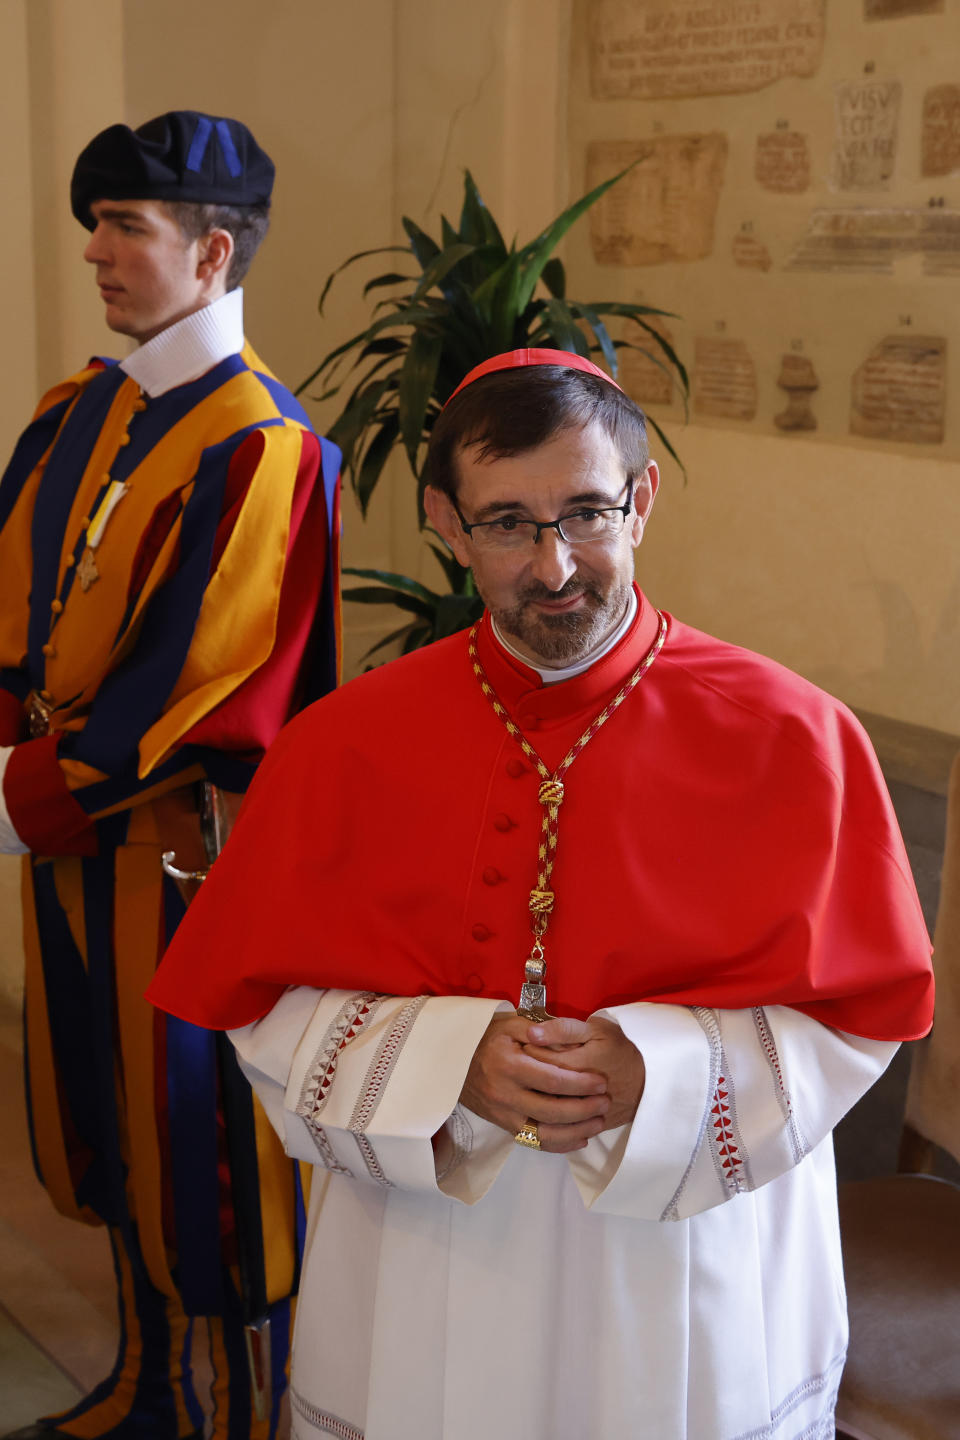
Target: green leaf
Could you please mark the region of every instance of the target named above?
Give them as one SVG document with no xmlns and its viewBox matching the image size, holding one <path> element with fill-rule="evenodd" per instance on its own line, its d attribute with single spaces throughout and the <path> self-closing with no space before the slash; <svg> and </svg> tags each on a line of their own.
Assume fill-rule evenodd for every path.
<svg viewBox="0 0 960 1440">
<path fill-rule="evenodd" d="M 634 321 L 643 329 L 665 354 L 672 368 L 667 371 L 672 375 L 679 376 L 681 386 L 685 399 L 690 393 L 689 377 L 685 367 L 670 343 L 655 329 L 635 315 Z"/>
<path fill-rule="evenodd" d="M 511 254 L 473 293 L 472 299 L 479 316 L 487 329 L 483 358 L 513 348 L 516 322 L 519 311 L 518 298 L 521 276 L 519 255 Z"/>
<path fill-rule="evenodd" d="M 368 423 L 372 424 L 384 408 L 396 409 L 396 394 L 399 382 L 400 367 L 396 356 L 385 356 L 369 367 L 343 407 L 344 412 L 349 409 L 362 389 L 373 382 L 382 380 L 386 387 L 378 402 L 377 410 L 371 415 Z"/>
<path fill-rule="evenodd" d="M 318 367 L 303 381 L 297 387 L 293 394 L 299 395 L 326 370 L 337 367 L 337 363 L 352 349 L 368 343 L 389 325 L 377 320 L 360 332 L 330 351 Z M 337 394 L 342 381 L 330 390 L 328 394 Z M 394 316 L 394 323 L 403 324 L 403 320 L 398 320 Z"/>
<path fill-rule="evenodd" d="M 523 264 L 523 280 L 518 297 L 518 309 L 522 310 L 528 303 L 553 249 L 579 217 L 588 209 L 608 190 L 627 174 L 637 162 L 635 161 L 616 175 L 597 186 L 560 214 L 540 235 L 523 247 L 519 253 Z"/>
<path fill-rule="evenodd" d="M 439 286 L 441 282 L 454 267 L 460 264 L 463 259 L 473 253 L 475 247 L 467 244 L 457 244 L 439 252 L 425 268 L 421 279 L 411 297 L 416 302 L 434 286 Z"/>
<path fill-rule="evenodd" d="M 647 424 L 653 428 L 664 447 L 680 468 L 686 482 L 687 476 L 686 469 L 674 447 L 658 422 L 650 415 L 644 412 Z"/>
<path fill-rule="evenodd" d="M 621 315 L 630 318 L 637 318 L 643 315 L 650 315 L 671 318 L 681 318 L 677 313 L 638 303 L 624 302 L 591 302 L 592 307 L 601 315 Z"/>
<path fill-rule="evenodd" d="M 460 236 L 446 217 L 441 215 L 441 242 L 444 249 L 460 242 Z"/>
<path fill-rule="evenodd" d="M 368 356 L 369 363 L 365 371 L 358 377 L 342 407 L 344 411 L 350 409 L 362 390 L 379 376 L 389 384 L 395 386 L 395 378 L 399 373 L 399 356 L 395 354 L 386 354 L 377 358 Z M 351 373 L 362 363 L 359 355 L 351 366 Z M 346 382 L 346 375 L 337 388 L 338 392 Z M 388 373 L 384 376 L 382 372 L 386 369 Z"/>
<path fill-rule="evenodd" d="M 422 626 L 418 624 L 412 624 L 408 630 L 407 637 L 402 647 L 401 654 L 405 655 L 410 653 L 414 650 L 432 642 L 435 637 L 433 626 Z"/>
<path fill-rule="evenodd" d="M 440 639 L 456 633 L 473 624 L 483 613 L 483 602 L 476 596 L 460 594 L 448 594 L 440 597 L 437 607 L 434 623 L 434 639 Z"/>
<path fill-rule="evenodd" d="M 350 464 L 354 447 L 363 430 L 373 419 L 378 406 L 389 385 L 391 376 L 371 384 L 357 394 L 355 399 L 343 410 L 329 430 L 329 438 L 342 450 L 345 464 Z"/>
<path fill-rule="evenodd" d="M 345 567 L 342 573 L 360 578 L 377 580 L 383 584 L 395 587 L 410 595 L 426 601 L 434 601 L 439 597 L 427 587 L 412 579 L 394 572 L 351 567 Z"/>
<path fill-rule="evenodd" d="M 446 548 L 442 548 L 428 541 L 429 548 L 436 557 L 444 572 L 451 591 L 458 594 L 466 593 L 465 586 L 466 576 L 471 573 L 459 564 L 455 556 Z"/>
<path fill-rule="evenodd" d="M 569 306 L 563 300 L 551 299 L 544 303 L 541 313 L 540 332 L 536 337 L 537 341 L 549 339 L 556 348 L 573 352 L 588 357 L 589 353 L 589 343 L 581 327 L 577 324 Z"/>
<path fill-rule="evenodd" d="M 481 197 L 470 170 L 464 170 L 464 200 L 460 220 L 460 239 L 476 245 L 489 244 L 496 246 L 502 256 L 506 255 L 506 247 L 501 233 Z"/>
<path fill-rule="evenodd" d="M 408 635 L 411 630 L 420 630 L 429 633 L 421 622 L 415 621 L 404 625 L 391 632 L 373 645 L 364 653 L 361 659 L 366 660 L 379 651 L 385 648 L 402 637 Z"/>
<path fill-rule="evenodd" d="M 422 303 L 415 305 L 406 305 L 372 322 L 365 330 L 331 351 L 317 371 L 302 384 L 295 393 L 299 394 L 303 388 L 325 368 L 362 342 L 367 342 L 391 328 L 417 327 L 421 323 L 425 323 L 436 319 L 436 307 L 429 304 Z"/>
<path fill-rule="evenodd" d="M 552 296 L 562 299 L 565 295 L 566 285 L 566 279 L 564 265 L 557 256 L 547 261 L 543 268 L 541 279 Z"/>
<path fill-rule="evenodd" d="M 353 477 L 353 486 L 361 508 L 361 513 L 365 517 L 374 490 L 395 443 L 399 428 L 399 418 L 394 412 L 381 422 L 380 427 L 367 446 L 360 466 Z"/>
<path fill-rule="evenodd" d="M 372 290 L 402 283 L 415 283 L 415 277 L 394 272 L 388 272 L 372 279 L 365 284 L 362 294 L 365 299 Z"/>
<path fill-rule="evenodd" d="M 666 364 L 662 358 L 645 345 L 624 341 L 616 341 L 617 348 L 628 348 L 642 355 L 663 372 L 671 381 L 672 385 L 677 386 L 678 378 L 674 371 Z M 687 396 L 680 386 L 685 409 L 687 405 Z"/>
<path fill-rule="evenodd" d="M 322 316 L 325 300 L 335 278 L 346 269 L 358 261 L 370 256 L 395 252 L 406 253 L 406 247 L 399 245 L 389 245 L 356 252 L 333 271 L 328 277 L 323 287 L 318 304 L 318 311 Z"/>
<path fill-rule="evenodd" d="M 402 226 L 410 238 L 410 245 L 416 259 L 423 270 L 440 253 L 440 249 L 434 240 L 408 217 L 402 217 Z"/>
<path fill-rule="evenodd" d="M 405 349 L 403 341 L 396 337 L 384 336 L 370 342 L 360 350 L 357 363 L 368 356 L 394 354 Z"/>
<path fill-rule="evenodd" d="M 426 620 L 433 620 L 433 606 L 425 603 L 400 590 L 372 587 L 355 587 L 342 591 L 343 599 L 356 603 L 381 605 L 388 604 L 417 615 Z"/>
<path fill-rule="evenodd" d="M 573 312 L 582 316 L 591 327 L 599 345 L 601 351 L 614 379 L 617 378 L 619 367 L 615 348 L 608 331 L 598 313 L 592 306 L 578 302 L 571 305 Z"/>
<path fill-rule="evenodd" d="M 401 370 L 399 388 L 399 412 L 401 436 L 413 474 L 418 474 L 418 455 L 423 436 L 425 415 L 433 389 L 442 346 L 442 337 L 417 330 L 412 337 Z"/>
</svg>

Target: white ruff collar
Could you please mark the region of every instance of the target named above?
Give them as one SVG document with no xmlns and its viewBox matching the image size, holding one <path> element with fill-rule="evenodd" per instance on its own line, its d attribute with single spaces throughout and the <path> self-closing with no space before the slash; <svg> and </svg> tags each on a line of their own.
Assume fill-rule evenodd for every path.
<svg viewBox="0 0 960 1440">
<path fill-rule="evenodd" d="M 242 287 L 228 292 L 209 305 L 187 316 L 157 334 L 120 363 L 120 367 L 149 397 L 154 398 L 177 386 L 198 378 L 230 355 L 240 352 L 244 344 Z"/>
</svg>

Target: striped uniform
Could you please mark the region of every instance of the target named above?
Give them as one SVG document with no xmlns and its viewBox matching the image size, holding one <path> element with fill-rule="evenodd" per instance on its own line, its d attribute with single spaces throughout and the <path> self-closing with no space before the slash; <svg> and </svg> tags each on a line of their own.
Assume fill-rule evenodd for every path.
<svg viewBox="0 0 960 1440">
<path fill-rule="evenodd" d="M 184 1435 L 202 1425 L 189 1367 L 190 1316 L 211 1316 L 219 1437 L 273 1434 L 252 1420 L 241 1320 L 274 1304 L 274 1411 L 283 1388 L 285 1307 L 297 1280 L 299 1184 L 232 1061 L 209 1033 L 158 1018 L 141 996 L 182 913 L 182 901 L 159 865 L 163 849 L 202 865 L 195 783 L 206 778 L 230 791 L 244 791 L 263 752 L 291 712 L 335 684 L 339 453 L 314 433 L 301 406 L 246 346 L 201 377 L 151 399 L 115 363 L 97 361 L 46 395 L 0 483 L 0 744 L 13 745 L 3 788 L 10 819 L 30 852 L 24 867 L 28 1096 L 37 1173 L 62 1214 L 111 1227 L 122 1300 L 121 1352 L 115 1374 L 58 1424 L 79 1436 Z M 106 515 L 95 551 L 86 546 Z"/>
</svg>

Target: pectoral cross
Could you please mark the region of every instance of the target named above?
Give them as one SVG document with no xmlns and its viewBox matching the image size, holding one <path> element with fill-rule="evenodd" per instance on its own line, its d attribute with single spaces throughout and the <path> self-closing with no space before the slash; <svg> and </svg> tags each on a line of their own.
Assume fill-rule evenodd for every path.
<svg viewBox="0 0 960 1440">
<path fill-rule="evenodd" d="M 517 1014 L 534 1022 L 541 1023 L 554 1018 L 546 1009 L 545 963 L 541 946 L 537 942 L 531 955 L 525 963 L 525 977 L 517 1007 Z"/>
</svg>

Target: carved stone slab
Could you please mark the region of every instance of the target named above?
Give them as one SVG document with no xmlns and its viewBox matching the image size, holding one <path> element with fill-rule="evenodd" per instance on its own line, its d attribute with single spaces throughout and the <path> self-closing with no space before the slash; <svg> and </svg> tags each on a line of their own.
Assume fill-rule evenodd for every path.
<svg viewBox="0 0 960 1440">
<path fill-rule="evenodd" d="M 853 375 L 850 426 L 851 433 L 870 438 L 912 443 L 935 444 L 943 442 L 946 392 L 946 341 L 943 337 L 891 335 L 883 339 Z"/>
<path fill-rule="evenodd" d="M 864 0 L 864 16 L 867 20 L 896 18 L 906 16 L 942 13 L 944 9 L 944 0 Z"/>
<path fill-rule="evenodd" d="M 928 89 L 923 99 L 921 145 L 921 173 L 925 176 L 946 176 L 960 169 L 960 85 L 944 84 Z"/>
<path fill-rule="evenodd" d="M 767 271 L 771 268 L 772 260 L 767 247 L 753 234 L 740 231 L 735 234 L 732 241 L 731 250 L 734 263 L 741 267 Z"/>
<path fill-rule="evenodd" d="M 960 276 L 960 211 L 941 209 L 858 209 L 817 209 L 809 219 L 807 232 L 792 255 L 787 268 L 797 270 L 832 271 L 891 274 L 895 260 L 903 256 L 920 253 L 923 257 L 924 273 L 929 276 Z"/>
<path fill-rule="evenodd" d="M 799 133 L 788 131 L 774 131 L 758 135 L 755 160 L 755 177 L 759 185 L 768 190 L 780 193 L 801 193 L 807 190 L 810 184 L 810 155 L 807 137 Z"/>
<path fill-rule="evenodd" d="M 755 365 L 746 345 L 742 340 L 699 336 L 695 343 L 695 359 L 693 383 L 694 409 L 699 414 L 739 420 L 753 420 L 757 406 L 757 388 Z"/>
<path fill-rule="evenodd" d="M 716 210 L 724 176 L 728 149 L 726 135 L 716 133 L 662 136 L 644 142 L 592 140 L 587 149 L 587 186 L 588 190 L 636 160 L 636 167 L 590 209 L 591 239 L 594 255 L 599 264 L 640 265 L 699 259 L 712 254 Z"/>
<path fill-rule="evenodd" d="M 819 66 L 824 42 L 824 0 L 590 0 L 590 64 L 592 93 L 595 98 L 656 98 L 737 93 L 758 90 L 785 76 L 812 76 Z"/>
<path fill-rule="evenodd" d="M 832 188 L 841 191 L 887 189 L 895 164 L 901 88 L 899 81 L 857 81 L 838 85 L 835 90 L 836 120 L 836 137 L 833 159 Z"/>
</svg>

